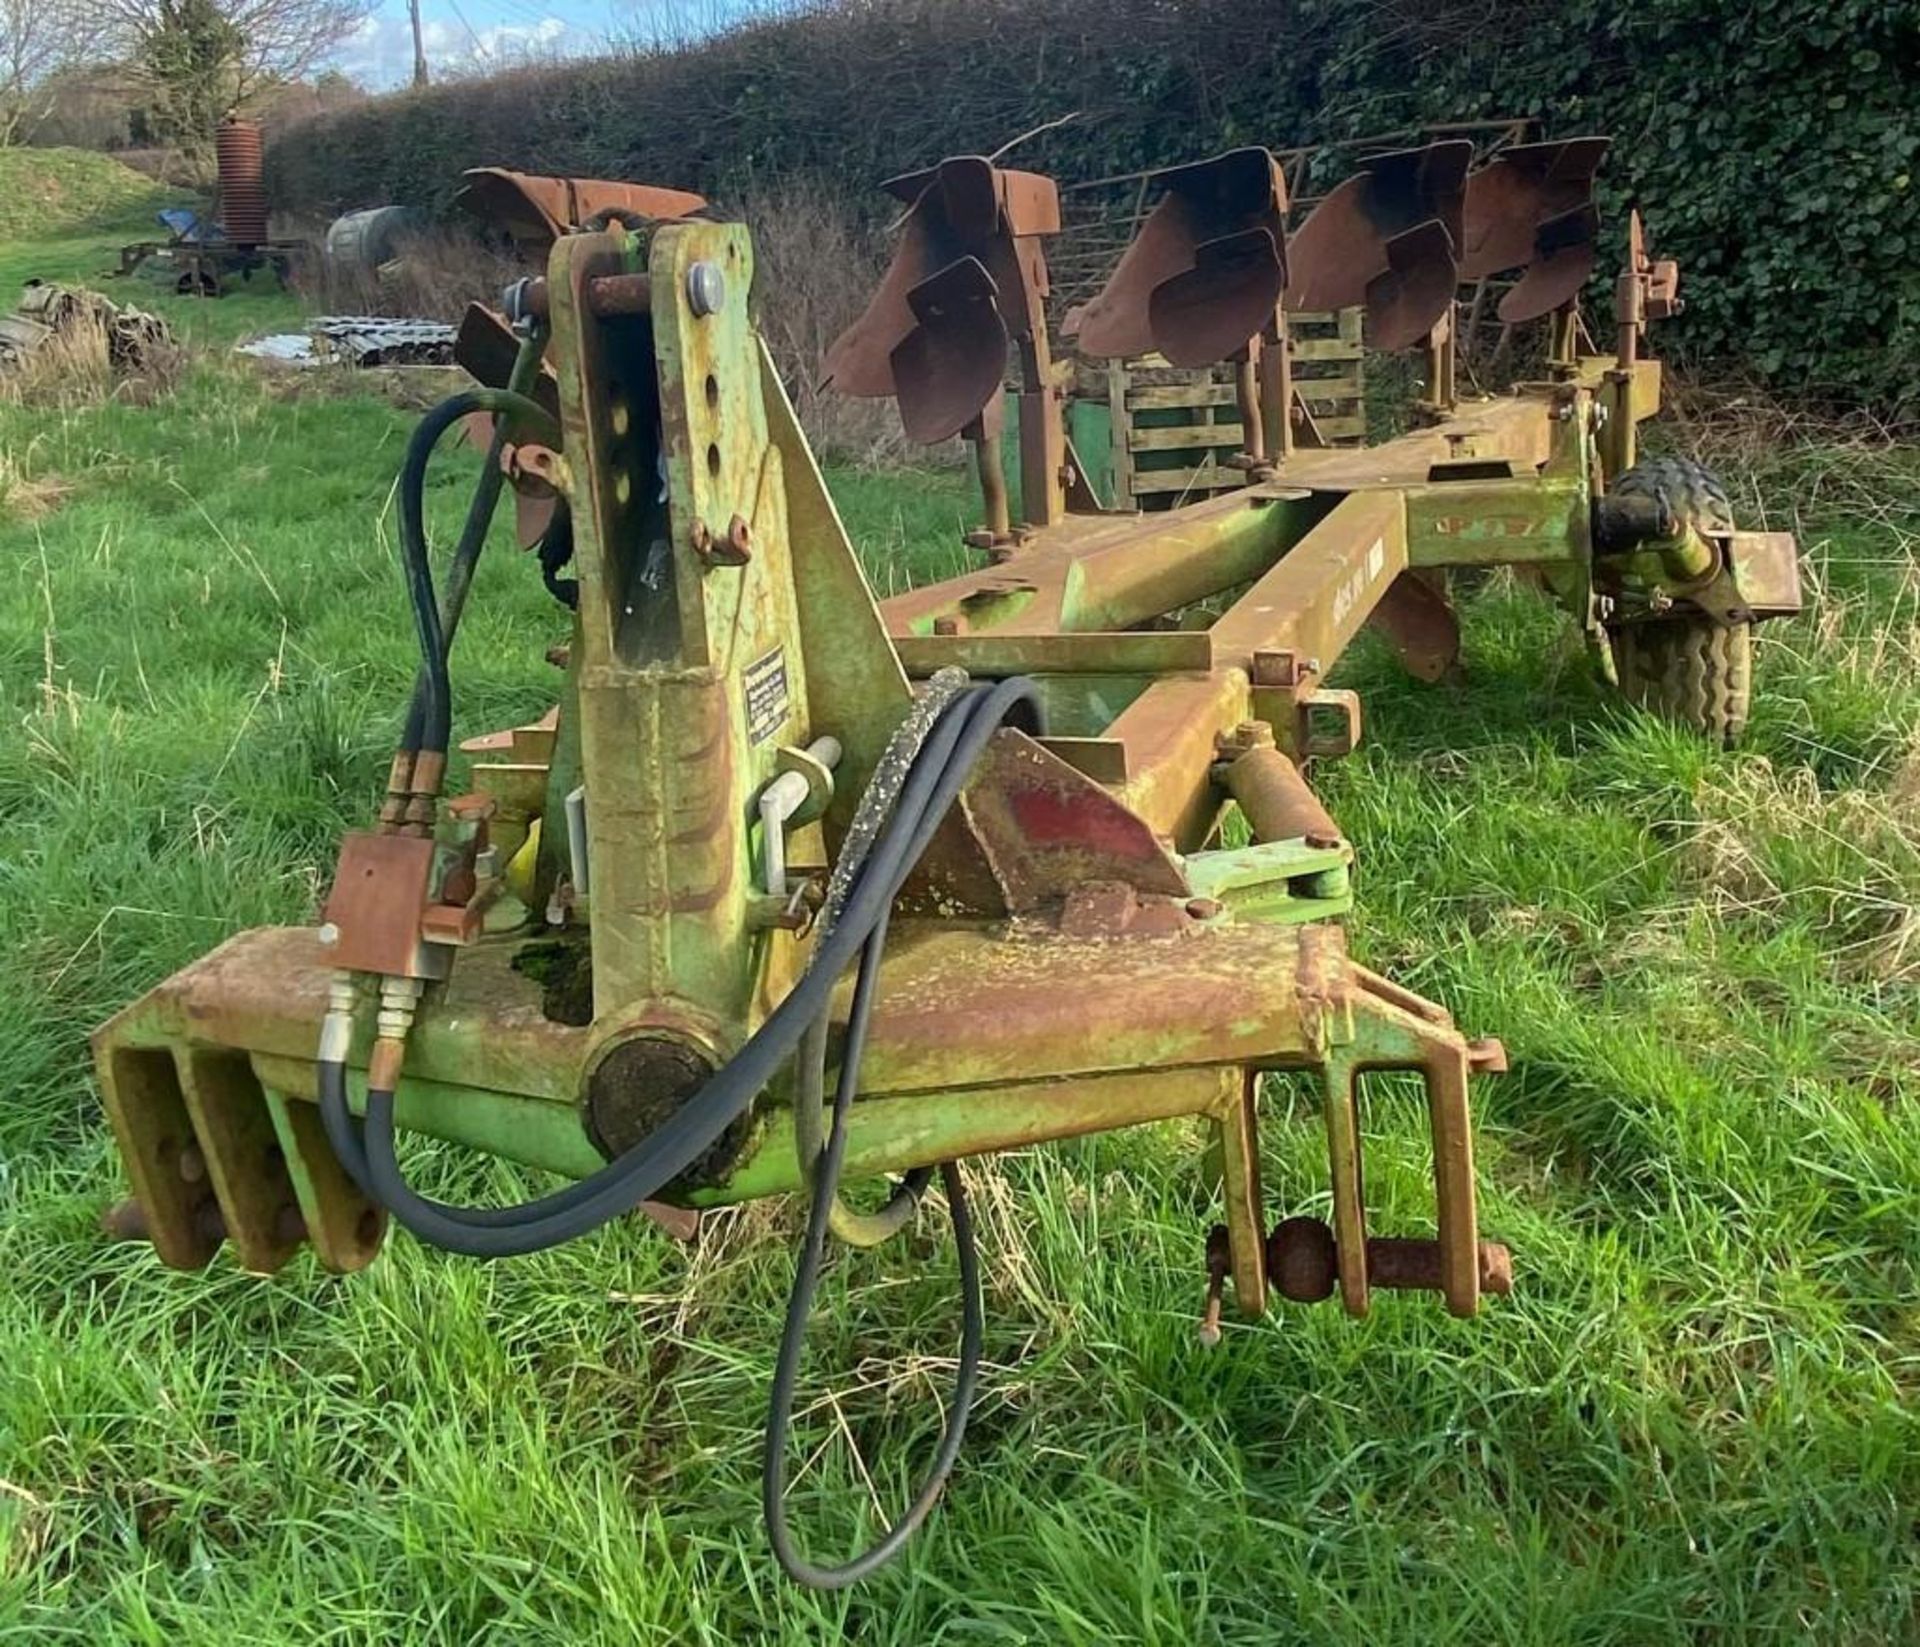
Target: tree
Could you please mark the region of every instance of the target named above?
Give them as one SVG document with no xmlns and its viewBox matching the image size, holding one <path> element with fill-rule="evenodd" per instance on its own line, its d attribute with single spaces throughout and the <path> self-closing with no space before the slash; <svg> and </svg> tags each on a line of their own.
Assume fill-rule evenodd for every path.
<svg viewBox="0 0 1920 1647">
<path fill-rule="evenodd" d="M 81 0 L 0 0 L 0 148 L 21 140 L 52 107 L 50 87 L 62 72 L 86 59 L 93 38 Z"/>
<path fill-rule="evenodd" d="M 299 78 L 355 28 L 371 9 L 369 0 L 67 0 L 86 7 L 105 37 L 136 67 L 147 89 L 157 133 L 192 154 L 206 153 L 220 120 L 271 90 Z M 42 0 L 19 0 L 30 7 Z"/>
</svg>

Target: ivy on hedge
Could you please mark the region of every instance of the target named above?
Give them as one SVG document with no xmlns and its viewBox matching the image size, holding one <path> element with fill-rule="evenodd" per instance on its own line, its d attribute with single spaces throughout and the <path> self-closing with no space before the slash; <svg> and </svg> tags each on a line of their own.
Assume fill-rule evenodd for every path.
<svg viewBox="0 0 1920 1647">
<path fill-rule="evenodd" d="M 1081 117 L 1022 146 L 1018 159 L 1068 181 L 1180 161 L 1242 142 L 1289 143 L 1488 116 L 1535 115 L 1552 134 L 1612 133 L 1601 204 L 1614 224 L 1629 200 L 1641 205 L 1656 250 L 1681 260 L 1686 311 L 1662 330 L 1664 352 L 1739 364 L 1776 386 L 1897 408 L 1920 400 L 1920 3 L 1901 0 L 1100 0 L 842 0 L 751 24 L 690 48 L 566 65 L 383 98 L 292 127 L 269 149 L 269 191 L 283 209 L 327 212 L 394 201 L 444 208 L 463 168 L 480 163 L 698 187 L 713 196 L 796 172 L 823 175 L 862 195 L 877 178 L 956 152 L 981 152 L 1069 110 Z"/>
</svg>

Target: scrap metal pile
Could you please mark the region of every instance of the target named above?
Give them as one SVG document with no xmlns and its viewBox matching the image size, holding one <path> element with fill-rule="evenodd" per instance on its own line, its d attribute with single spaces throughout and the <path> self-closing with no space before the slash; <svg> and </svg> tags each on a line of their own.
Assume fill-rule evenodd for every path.
<svg viewBox="0 0 1920 1647">
<path fill-rule="evenodd" d="M 59 340 L 77 342 L 97 333 L 111 371 L 117 376 L 136 374 L 145 369 L 157 351 L 172 345 L 172 334 L 164 319 L 129 306 L 121 306 L 88 289 L 34 280 L 27 283 L 13 313 L 0 316 L 0 370 L 23 365 L 29 358 Z"/>
<path fill-rule="evenodd" d="M 1500 1046 L 1347 955 L 1356 849 L 1307 780 L 1359 740 L 1362 706 L 1328 676 L 1368 624 L 1426 679 L 1458 655 L 1451 568 L 1527 567 L 1639 701 L 1726 739 L 1745 717 L 1752 624 L 1800 604 L 1791 538 L 1737 531 L 1711 477 L 1677 462 L 1636 463 L 1636 431 L 1661 398 L 1645 326 L 1675 308 L 1677 275 L 1627 226 L 1610 354 L 1580 354 L 1576 309 L 1602 248 L 1590 187 L 1603 139 L 1510 146 L 1481 166 L 1459 141 L 1370 157 L 1289 236 L 1282 174 L 1258 147 L 1172 170 L 1131 248 L 1067 327 L 1081 352 L 1234 366 L 1245 488 L 1152 516 L 1104 509 L 1065 438 L 1044 250 L 1060 214 L 1051 180 L 964 156 L 887 185 L 908 209 L 892 268 L 825 365 L 845 393 L 892 396 L 915 439 L 969 438 L 984 494 L 983 568 L 876 605 L 750 316 L 752 236 L 671 192 L 487 174 L 548 264 L 462 328 L 461 356 L 483 383 L 425 416 L 400 472 L 401 541 L 420 668 L 377 819 L 347 839 L 318 925 L 246 932 L 150 992 L 97 1034 L 98 1072 L 145 1232 L 168 1263 L 198 1268 L 227 1244 L 247 1269 L 275 1271 L 305 1245 L 337 1272 L 371 1263 L 392 1220 L 448 1251 L 493 1258 L 554 1246 L 638 1209 L 674 1226 L 703 1206 L 800 1192 L 810 1209 L 766 1432 L 766 1513 L 781 1565 L 809 1584 L 846 1584 L 894 1554 L 946 1483 L 980 1367 L 983 1305 L 961 1162 L 1000 1149 L 1184 1116 L 1212 1130 L 1222 1219 L 1196 1246 L 1210 1337 L 1229 1281 L 1240 1311 L 1333 1297 L 1360 1316 L 1384 1289 L 1432 1290 L 1461 1317 L 1511 1285 L 1509 1255 L 1478 1231 L 1468 1086 L 1505 1065 Z M 906 1225 L 938 1175 L 959 1248 L 964 1323 L 955 1400 L 922 1491 L 872 1550 L 833 1568 L 802 1555 L 786 1529 L 786 1481 L 800 1342 L 829 1240 L 874 1244 Z M 453 645 L 493 506 L 506 485 L 574 634 L 556 712 L 456 747 Z M 1288 314 L 1358 304 L 1375 346 L 1427 355 L 1414 432 L 1365 450 L 1321 447 L 1291 388 Z M 1362 1078 L 1405 1070 L 1426 1088 L 1434 1214 L 1425 1231 L 1374 1232 L 1362 1192 Z M 1499 398 L 1461 396 L 1451 362 L 1455 289 L 1478 270 L 1517 271 L 1502 316 L 1546 328 L 1548 371 Z M 409 1184 L 400 1133 L 451 1139 L 575 1180 L 517 1207 L 445 1205 Z M 1295 1071 L 1316 1082 L 1326 1125 L 1331 1221 L 1305 1215 L 1316 1185 L 1262 1183 L 1263 1077 Z M 445 434 L 481 419 L 487 454 L 464 532 L 437 576 L 421 517 L 424 472 Z M 1018 417 L 1018 512 L 1000 460 L 1010 358 Z M 892 1183 L 881 1211 L 855 1211 L 839 1193 L 853 1179 Z M 462 748 L 466 794 L 441 793 Z"/>
<path fill-rule="evenodd" d="M 352 367 L 403 365 L 452 366 L 455 362 L 456 326 L 435 321 L 379 316 L 320 316 L 304 322 L 300 332 L 276 334 L 236 345 L 236 352 L 291 364 L 330 364 Z"/>
</svg>

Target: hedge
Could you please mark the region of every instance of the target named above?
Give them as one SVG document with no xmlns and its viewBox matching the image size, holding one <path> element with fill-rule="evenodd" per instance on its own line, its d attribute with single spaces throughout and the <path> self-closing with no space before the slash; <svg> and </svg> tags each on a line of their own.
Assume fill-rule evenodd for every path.
<svg viewBox="0 0 1920 1647">
<path fill-rule="evenodd" d="M 480 163 L 698 187 L 714 197 L 804 173 L 852 190 L 949 153 L 988 151 L 1062 114 L 1078 116 L 1019 145 L 1017 160 L 1069 181 L 1181 161 L 1242 142 L 1292 143 L 1497 115 L 1535 116 L 1554 134 L 1613 133 L 1602 203 L 1614 223 L 1628 199 L 1641 204 L 1656 250 L 1681 261 L 1686 312 L 1661 332 L 1665 352 L 1736 364 L 1774 385 L 1891 408 L 1920 402 L 1920 8 L 1907 0 L 1470 0 L 971 0 L 832 0 L 759 19 L 682 49 L 603 58 L 394 95 L 294 125 L 269 148 L 269 190 L 280 209 L 322 213 L 393 201 L 443 208 L 462 168 Z"/>
</svg>

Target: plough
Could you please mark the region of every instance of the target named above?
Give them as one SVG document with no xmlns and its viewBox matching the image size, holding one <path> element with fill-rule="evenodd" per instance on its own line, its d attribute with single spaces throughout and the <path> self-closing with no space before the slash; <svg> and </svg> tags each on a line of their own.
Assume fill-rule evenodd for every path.
<svg viewBox="0 0 1920 1647">
<path fill-rule="evenodd" d="M 1735 530 L 1719 487 L 1688 464 L 1636 461 L 1636 428 L 1660 403 L 1644 328 L 1677 306 L 1676 275 L 1630 226 L 1611 355 L 1581 354 L 1576 307 L 1599 253 L 1591 186 L 1602 139 L 1513 146 L 1477 169 L 1460 141 L 1370 158 L 1289 237 L 1283 179 L 1261 148 L 1177 169 L 1104 289 L 1063 324 L 1082 353 L 1235 363 L 1245 488 L 1148 517 L 1102 508 L 1063 433 L 1063 378 L 1048 335 L 1045 242 L 1060 220 L 1052 182 L 965 156 L 887 185 L 908 208 L 892 267 L 825 363 L 841 391 L 895 398 L 912 437 L 971 441 L 983 491 L 982 568 L 876 605 L 749 312 L 753 241 L 685 196 L 609 211 L 553 240 L 548 266 L 463 334 L 482 385 L 426 415 L 401 471 L 402 543 L 421 670 L 376 822 L 347 838 L 318 924 L 241 933 L 128 1008 L 96 1034 L 98 1076 L 135 1196 L 119 1219 L 177 1267 L 205 1266 L 225 1243 L 248 1270 L 274 1272 L 306 1245 L 334 1272 L 371 1263 L 394 1219 L 431 1244 L 485 1258 L 539 1250 L 639 1209 L 676 1228 L 702 1207 L 797 1192 L 810 1208 L 767 1429 L 766 1510 L 780 1562 L 806 1583 L 846 1584 L 898 1550 L 952 1469 L 979 1365 L 983 1307 L 960 1162 L 991 1152 L 1177 1117 L 1201 1118 L 1216 1141 L 1222 1217 L 1204 1241 L 1208 1337 L 1229 1281 L 1239 1310 L 1333 1298 L 1358 1317 L 1384 1288 L 1434 1291 L 1460 1317 L 1512 1285 L 1509 1255 L 1478 1230 L 1468 1090 L 1504 1053 L 1346 953 L 1355 847 L 1310 788 L 1305 766 L 1354 747 L 1361 705 L 1327 680 L 1354 635 L 1371 623 L 1423 679 L 1446 674 L 1459 652 L 1448 570 L 1511 564 L 1540 582 L 1638 701 L 1727 739 L 1745 718 L 1750 626 L 1800 604 L 1791 538 Z M 965 1300 L 958 1386 L 937 1456 L 918 1497 L 870 1551 L 833 1568 L 802 1555 L 785 1526 L 788 1437 L 801 1336 L 829 1239 L 874 1244 L 905 1225 L 937 1174 L 955 1228 Z M 443 801 L 455 707 L 449 653 L 490 514 L 508 483 L 574 631 L 557 711 L 538 723 L 468 741 L 470 792 Z M 1411 433 L 1361 450 L 1319 446 L 1289 382 L 1288 313 L 1358 304 L 1376 347 L 1424 349 L 1428 374 Z M 1434 1170 L 1431 1233 L 1374 1233 L 1362 1193 L 1360 1084 L 1375 1071 L 1410 1071 L 1425 1086 Z M 1328 1141 L 1331 1216 L 1272 1215 L 1258 1148 L 1263 1075 L 1289 1069 L 1317 1079 Z M 1492 399 L 1457 391 L 1449 327 L 1461 279 L 1518 270 L 1501 315 L 1549 331 L 1545 375 Z M 459 1142 L 572 1180 L 514 1208 L 441 1205 L 407 1182 L 400 1131 Z M 422 475 L 445 434 L 478 418 L 489 455 L 463 536 L 436 580 L 422 523 Z M 1001 462 L 1009 357 L 1015 361 L 1018 497 Z M 856 1212 L 839 1191 L 858 1179 L 892 1182 L 880 1211 Z"/>
</svg>

